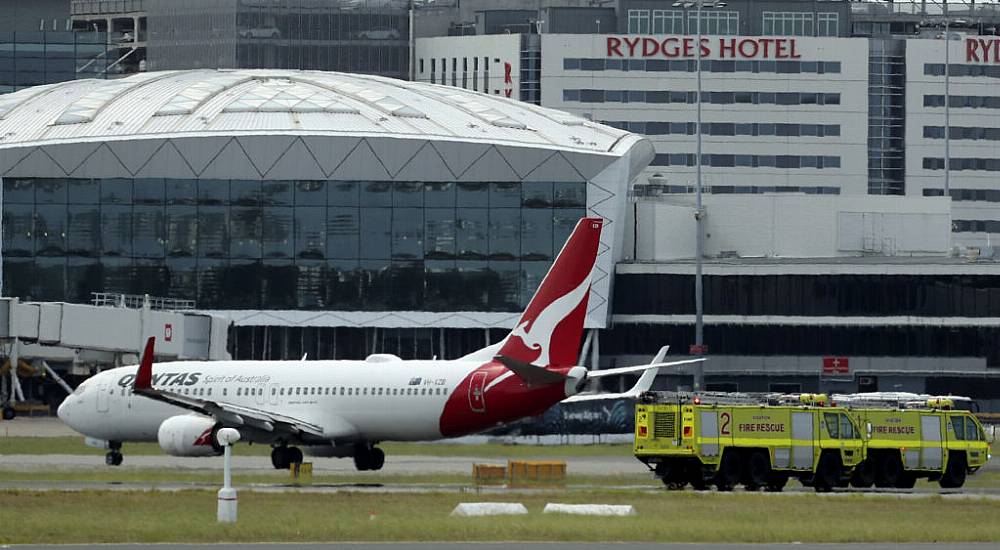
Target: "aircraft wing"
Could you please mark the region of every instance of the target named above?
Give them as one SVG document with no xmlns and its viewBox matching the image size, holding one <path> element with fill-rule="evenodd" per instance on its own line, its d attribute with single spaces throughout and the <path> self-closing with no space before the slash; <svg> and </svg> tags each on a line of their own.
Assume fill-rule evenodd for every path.
<svg viewBox="0 0 1000 550">
<path fill-rule="evenodd" d="M 153 388 L 152 383 L 152 362 L 155 337 L 149 337 L 132 388 L 132 393 L 212 417 L 226 427 L 240 428 L 245 427 L 268 432 L 288 433 L 302 439 L 316 439 L 327 441 L 333 438 L 351 436 L 353 428 L 345 423 L 331 430 L 305 420 L 261 409 L 204 399 Z"/>
</svg>

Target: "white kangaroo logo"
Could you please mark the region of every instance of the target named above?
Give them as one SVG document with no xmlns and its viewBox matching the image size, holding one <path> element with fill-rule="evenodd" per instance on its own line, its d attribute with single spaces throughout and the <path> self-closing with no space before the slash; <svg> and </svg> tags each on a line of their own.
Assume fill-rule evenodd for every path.
<svg viewBox="0 0 1000 550">
<path fill-rule="evenodd" d="M 577 287 L 563 296 L 555 300 L 545 308 L 533 319 L 523 321 L 512 330 L 508 337 L 519 337 L 528 349 L 541 351 L 540 356 L 532 363 L 546 367 L 549 363 L 549 349 L 553 333 L 557 325 L 569 315 L 581 302 L 589 288 L 590 279 L 589 274 Z"/>
</svg>

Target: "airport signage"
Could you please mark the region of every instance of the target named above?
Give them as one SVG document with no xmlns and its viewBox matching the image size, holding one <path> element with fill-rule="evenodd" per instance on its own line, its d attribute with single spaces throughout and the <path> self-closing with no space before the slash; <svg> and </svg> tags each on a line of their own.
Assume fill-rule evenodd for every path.
<svg viewBox="0 0 1000 550">
<path fill-rule="evenodd" d="M 1000 64 L 1000 39 L 996 38 L 976 38 L 966 38 L 966 62 Z"/>
<path fill-rule="evenodd" d="M 796 38 L 762 37 L 702 37 L 700 41 L 701 58 L 724 59 L 801 59 Z M 607 36 L 606 41 L 606 57 L 641 58 L 693 59 L 698 57 L 697 44 L 699 44 L 697 37 L 683 36 Z"/>
</svg>

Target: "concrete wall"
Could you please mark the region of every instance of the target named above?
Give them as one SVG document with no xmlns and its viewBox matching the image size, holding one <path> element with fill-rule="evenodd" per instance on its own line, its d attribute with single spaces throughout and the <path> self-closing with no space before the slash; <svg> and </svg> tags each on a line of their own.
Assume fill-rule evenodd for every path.
<svg viewBox="0 0 1000 550">
<path fill-rule="evenodd" d="M 784 194 L 763 194 L 759 195 L 706 195 L 703 200 L 707 214 L 705 248 L 707 256 L 736 255 L 743 257 L 823 257 L 856 256 L 866 252 L 887 255 L 946 255 L 950 249 L 950 217 L 948 203 L 944 198 Z M 659 261 L 693 257 L 695 238 L 694 202 L 692 197 L 678 197 L 670 199 L 641 201 L 633 205 L 628 226 L 632 229 L 625 240 L 626 255 L 631 251 L 639 261 Z M 634 239 L 636 226 L 640 237 Z"/>
</svg>

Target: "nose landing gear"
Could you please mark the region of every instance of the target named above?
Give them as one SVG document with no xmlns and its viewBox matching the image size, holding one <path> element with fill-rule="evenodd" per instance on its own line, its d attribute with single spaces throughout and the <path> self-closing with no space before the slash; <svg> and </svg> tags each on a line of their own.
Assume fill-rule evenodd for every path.
<svg viewBox="0 0 1000 550">
<path fill-rule="evenodd" d="M 122 443 L 117 441 L 109 441 L 109 450 L 106 454 L 105 460 L 107 466 L 120 466 L 123 461 L 123 455 L 121 452 Z"/>
</svg>

